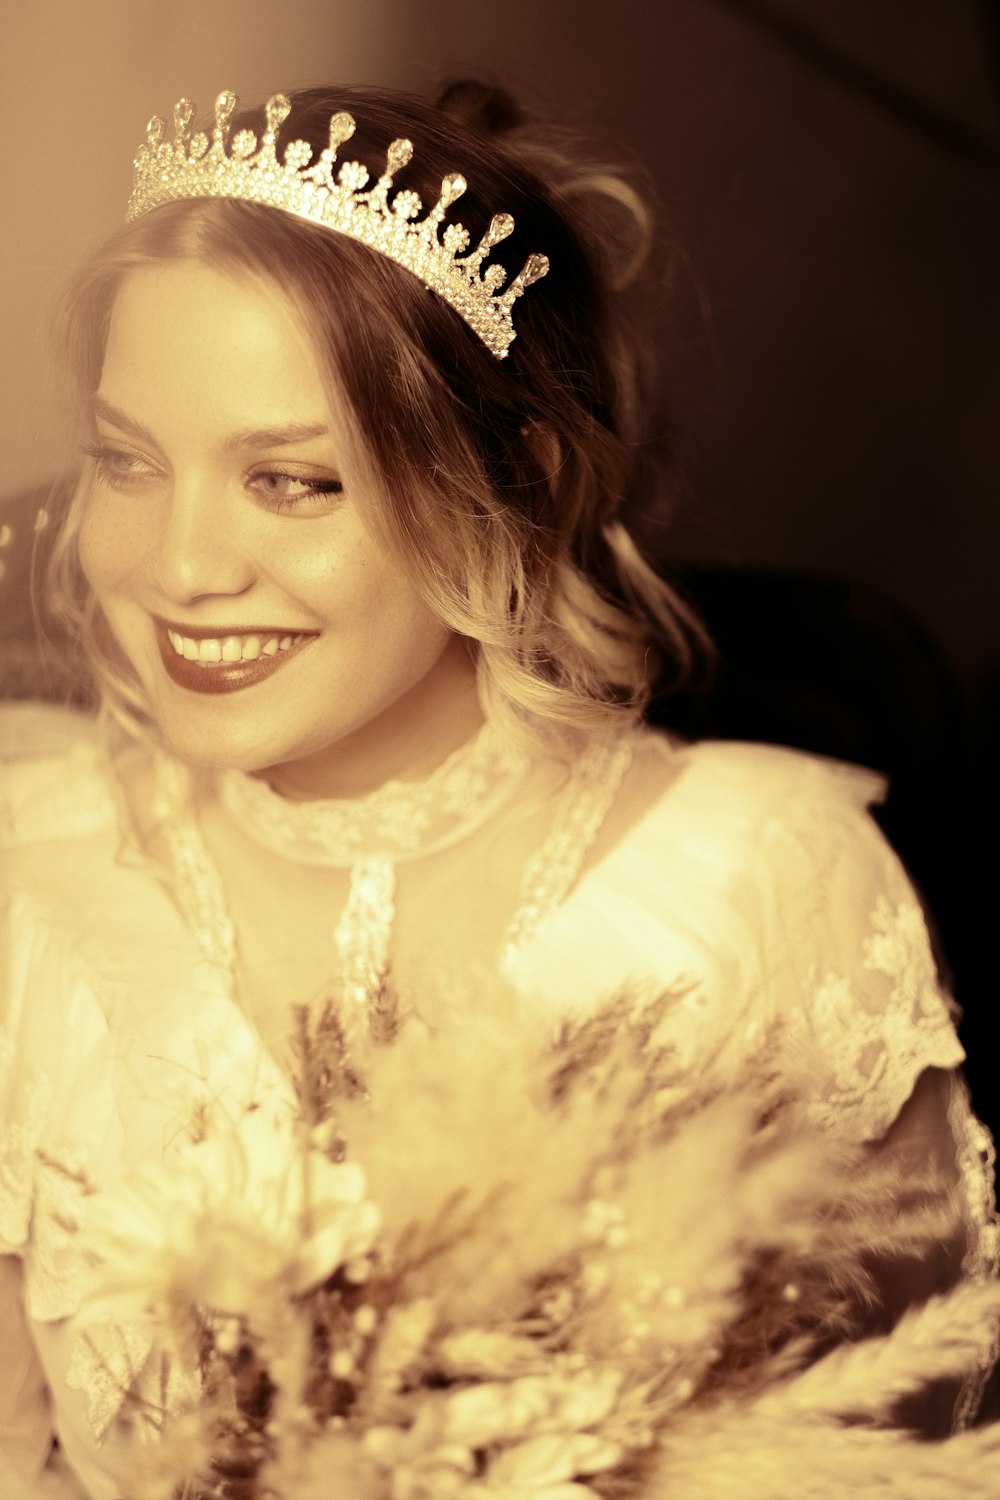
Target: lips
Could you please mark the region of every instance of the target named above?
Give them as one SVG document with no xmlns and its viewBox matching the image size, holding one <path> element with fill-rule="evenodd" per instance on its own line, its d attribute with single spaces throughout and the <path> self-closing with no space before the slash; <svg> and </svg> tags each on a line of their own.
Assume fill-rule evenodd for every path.
<svg viewBox="0 0 1000 1500">
<path fill-rule="evenodd" d="M 184 628 L 182 632 L 156 619 L 155 632 L 161 659 L 168 676 L 178 685 L 190 691 L 205 694 L 229 693 L 253 686 L 271 676 L 314 639 L 314 634 L 292 635 L 292 643 L 272 654 L 260 654 L 254 658 L 231 661 L 193 660 L 178 652 L 170 637 L 201 641 L 242 638 L 230 632 L 210 633 L 203 629 Z M 240 635 L 247 640 L 275 637 L 275 632 L 245 632 Z M 280 633 L 283 641 L 292 633 Z"/>
</svg>

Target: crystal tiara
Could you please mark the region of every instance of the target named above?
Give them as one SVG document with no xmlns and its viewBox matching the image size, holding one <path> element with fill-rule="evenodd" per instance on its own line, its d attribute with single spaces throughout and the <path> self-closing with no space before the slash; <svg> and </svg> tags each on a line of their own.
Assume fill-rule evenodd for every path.
<svg viewBox="0 0 1000 1500">
<path fill-rule="evenodd" d="M 550 264 L 544 255 L 533 253 L 505 291 L 506 270 L 496 263 L 481 269 L 492 248 L 510 235 L 515 225 L 511 215 L 497 212 L 476 248 L 469 250 L 470 235 L 460 223 L 449 223 L 439 238 L 439 227 L 448 208 L 467 190 L 464 177 L 454 172 L 443 178 L 439 199 L 421 220 L 422 200 L 410 189 L 397 190 L 389 203 L 394 177 L 411 160 L 414 145 L 405 137 L 390 142 L 384 173 L 369 187 L 369 171 L 358 161 L 344 161 L 333 175 L 339 149 L 355 132 L 355 118 L 343 111 L 331 116 L 328 145 L 313 162 L 313 148 L 304 140 L 292 140 L 277 157 L 276 134 L 292 108 L 287 96 L 274 94 L 265 105 L 266 127 L 259 139 L 249 130 L 239 130 L 230 141 L 230 121 L 239 100 L 228 90 L 215 100 L 213 133 L 188 134 L 196 107 L 184 98 L 174 108 L 175 141 L 166 141 L 166 121 L 153 116 L 137 155 L 127 219 L 132 220 L 168 202 L 198 198 L 227 198 L 275 207 L 346 236 L 394 260 L 449 303 L 497 358 L 505 358 L 514 336 L 512 306 L 527 287 L 547 274 Z"/>
</svg>

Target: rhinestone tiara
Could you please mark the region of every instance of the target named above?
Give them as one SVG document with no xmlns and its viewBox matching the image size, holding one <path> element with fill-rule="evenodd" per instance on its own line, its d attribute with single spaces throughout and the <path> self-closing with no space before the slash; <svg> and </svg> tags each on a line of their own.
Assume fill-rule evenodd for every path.
<svg viewBox="0 0 1000 1500">
<path fill-rule="evenodd" d="M 230 139 L 230 120 L 239 103 L 236 95 L 226 90 L 215 99 L 213 132 L 189 134 L 196 106 L 182 98 L 174 108 L 174 142 L 166 141 L 167 123 L 159 116 L 152 117 L 134 163 L 133 186 L 126 217 L 130 221 L 168 202 L 198 198 L 234 199 L 275 207 L 357 241 L 397 262 L 450 304 L 497 358 L 505 358 L 514 336 L 512 308 L 525 289 L 548 273 L 547 257 L 533 253 L 505 291 L 506 270 L 496 262 L 483 270 L 483 261 L 515 229 L 512 215 L 497 212 L 476 248 L 469 250 L 471 236 L 460 223 L 449 223 L 439 238 L 439 227 L 448 208 L 467 190 L 464 176 L 454 172 L 443 178 L 439 199 L 421 220 L 422 200 L 410 189 L 397 190 L 389 201 L 395 175 L 412 160 L 413 144 L 403 137 L 389 143 L 384 173 L 369 187 L 369 171 L 358 161 L 344 161 L 333 175 L 339 151 L 355 132 L 355 119 L 340 111 L 329 120 L 329 144 L 313 162 L 313 147 L 302 139 L 289 142 L 278 159 L 276 134 L 292 109 L 288 97 L 276 93 L 265 105 L 266 127 L 259 138 L 250 130 L 240 130 Z"/>
</svg>

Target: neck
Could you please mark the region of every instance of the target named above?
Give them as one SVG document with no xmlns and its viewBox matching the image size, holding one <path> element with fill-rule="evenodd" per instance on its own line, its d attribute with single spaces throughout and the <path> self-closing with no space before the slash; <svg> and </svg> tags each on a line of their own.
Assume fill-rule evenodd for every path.
<svg viewBox="0 0 1000 1500">
<path fill-rule="evenodd" d="M 295 801 L 362 797 L 390 780 L 417 781 L 431 774 L 443 761 L 476 733 L 485 721 L 477 693 L 475 663 L 469 643 L 455 635 L 427 677 L 371 721 L 322 750 L 258 773 L 282 796 Z"/>
</svg>

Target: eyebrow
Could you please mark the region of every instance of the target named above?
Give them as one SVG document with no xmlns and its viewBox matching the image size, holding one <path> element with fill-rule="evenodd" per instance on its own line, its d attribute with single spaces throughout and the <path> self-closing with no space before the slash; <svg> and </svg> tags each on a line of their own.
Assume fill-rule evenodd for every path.
<svg viewBox="0 0 1000 1500">
<path fill-rule="evenodd" d="M 313 438 L 330 435 L 329 428 L 323 424 L 310 424 L 291 423 L 278 426 L 245 429 L 229 435 L 222 444 L 222 451 L 228 453 L 261 447 L 283 446 L 307 441 Z M 92 402 L 94 415 L 102 418 L 139 441 L 159 447 L 157 440 L 150 430 L 101 396 L 96 394 Z"/>
</svg>

